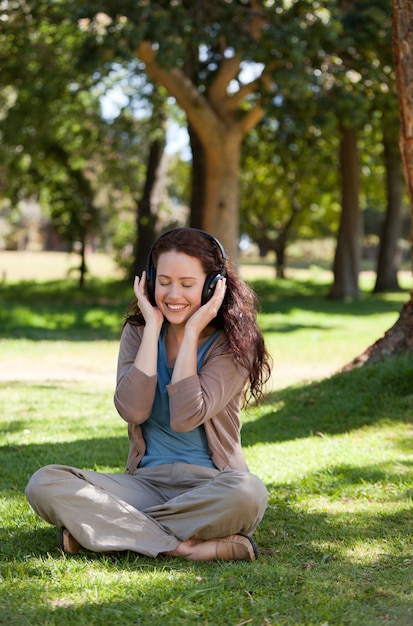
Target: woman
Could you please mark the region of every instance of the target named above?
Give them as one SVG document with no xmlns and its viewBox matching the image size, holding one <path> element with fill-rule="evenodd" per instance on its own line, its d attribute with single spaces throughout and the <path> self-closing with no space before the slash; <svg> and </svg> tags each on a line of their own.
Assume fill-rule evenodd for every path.
<svg viewBox="0 0 413 626">
<path fill-rule="evenodd" d="M 150 253 L 146 270 L 134 283 L 135 299 L 128 312 L 121 338 L 114 403 L 119 413 L 128 424 L 130 450 L 125 475 L 105 474 L 53 465 L 41 469 L 34 474 L 26 489 L 27 498 L 35 511 L 45 520 L 61 528 L 61 548 L 72 555 L 83 548 L 98 552 L 129 550 L 152 557 L 162 554 L 194 560 L 255 560 L 259 554 L 251 535 L 262 518 L 267 504 L 267 492 L 261 480 L 249 472 L 242 452 L 240 438 L 240 409 L 252 400 L 259 401 L 270 372 L 270 360 L 256 321 L 256 298 L 227 261 L 222 244 L 206 232 L 188 228 L 178 228 L 163 234 L 155 242 Z"/>
</svg>

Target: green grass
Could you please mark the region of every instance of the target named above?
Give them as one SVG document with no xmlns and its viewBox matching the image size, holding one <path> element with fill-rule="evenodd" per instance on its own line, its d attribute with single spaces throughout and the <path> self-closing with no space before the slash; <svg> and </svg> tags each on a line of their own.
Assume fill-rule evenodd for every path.
<svg viewBox="0 0 413 626">
<path fill-rule="evenodd" d="M 104 555 L 85 553 L 72 558 L 60 555 L 57 546 L 58 530 L 42 522 L 27 505 L 23 492 L 30 475 L 41 465 L 56 462 L 104 471 L 123 471 L 128 448 L 124 424 L 112 406 L 113 383 L 104 376 L 104 368 L 114 371 L 120 324 L 131 286 L 95 280 L 82 295 L 71 282 L 11 285 L 2 290 L 0 356 L 3 368 L 15 368 L 23 376 L 0 382 L 0 608 L 0 624 L 30 626 L 72 624 L 77 626 L 210 625 L 346 626 L 407 625 L 413 624 L 413 553 L 412 530 L 413 470 L 413 356 L 407 356 L 323 379 L 318 372 L 335 371 L 383 333 L 396 319 L 401 306 L 408 296 L 405 292 L 372 297 L 366 290 L 359 302 L 343 303 L 325 300 L 327 285 L 319 278 L 304 281 L 289 280 L 281 284 L 271 280 L 253 283 L 263 300 L 260 321 L 276 361 L 275 385 L 264 406 L 244 416 L 243 443 L 250 469 L 262 477 L 269 489 L 269 507 L 255 537 L 261 549 L 268 551 L 255 563 L 194 563 L 164 558 L 154 560 L 131 553 Z M 78 367 L 87 369 L 89 362 L 95 376 L 75 376 Z M 55 376 L 35 378 L 41 367 Z"/>
</svg>

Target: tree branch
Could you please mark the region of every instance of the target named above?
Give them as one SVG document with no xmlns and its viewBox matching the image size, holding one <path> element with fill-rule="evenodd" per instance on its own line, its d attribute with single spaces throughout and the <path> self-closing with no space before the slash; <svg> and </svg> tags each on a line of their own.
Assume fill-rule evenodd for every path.
<svg viewBox="0 0 413 626">
<path fill-rule="evenodd" d="M 167 70 L 163 69 L 157 62 L 157 54 L 149 41 L 142 41 L 139 45 L 136 51 L 137 55 L 145 65 L 148 76 L 154 81 L 165 87 L 169 94 L 175 98 L 178 104 L 185 112 L 190 123 L 201 137 L 210 139 L 211 125 L 217 127 L 218 119 L 207 100 L 196 88 L 189 78 L 181 70 L 174 68 Z"/>
<path fill-rule="evenodd" d="M 255 80 L 249 83 L 241 85 L 236 93 L 230 95 L 227 99 L 228 105 L 229 110 L 233 111 L 237 108 L 239 103 L 243 100 L 249 95 L 253 93 L 258 90 L 259 84 L 259 80 Z"/>
<path fill-rule="evenodd" d="M 264 111 L 260 104 L 256 103 L 239 119 L 233 116 L 234 111 L 241 100 L 254 91 L 258 84 L 256 80 L 244 86 L 232 96 L 228 97 L 226 93 L 227 84 L 237 75 L 239 68 L 239 61 L 236 56 L 226 60 L 209 93 L 210 103 L 196 88 L 190 79 L 180 70 L 176 68 L 165 70 L 157 62 L 157 54 L 149 41 L 142 41 L 139 45 L 136 52 L 141 61 L 145 63 L 147 75 L 154 81 L 164 86 L 168 93 L 175 98 L 179 106 L 185 111 L 188 120 L 195 130 L 202 141 L 206 144 L 212 141 L 215 133 L 220 136 L 224 124 L 229 122 L 233 125 L 238 124 L 241 132 L 244 136 L 263 118 Z"/>
<path fill-rule="evenodd" d="M 217 103 L 219 106 L 222 101 L 224 101 L 227 95 L 227 89 L 230 82 L 238 75 L 240 67 L 240 60 L 239 55 L 235 55 L 230 58 L 223 58 L 221 62 L 216 76 L 212 83 L 208 93 L 213 104 Z"/>
<path fill-rule="evenodd" d="M 246 136 L 250 130 L 252 130 L 261 120 L 264 117 L 265 111 L 258 101 L 253 107 L 246 112 L 240 121 L 240 125 L 242 132 L 243 136 Z"/>
</svg>

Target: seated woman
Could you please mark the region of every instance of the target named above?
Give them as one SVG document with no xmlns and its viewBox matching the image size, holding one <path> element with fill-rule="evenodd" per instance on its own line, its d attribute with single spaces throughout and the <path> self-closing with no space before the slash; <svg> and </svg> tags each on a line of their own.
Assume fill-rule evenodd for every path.
<svg viewBox="0 0 413 626">
<path fill-rule="evenodd" d="M 100 552 L 129 550 L 152 557 L 162 554 L 194 560 L 255 560 L 259 552 L 251 536 L 264 514 L 267 502 L 267 491 L 262 481 L 248 470 L 241 447 L 241 408 L 253 400 L 260 401 L 264 385 L 270 374 L 270 359 L 256 320 L 256 297 L 235 272 L 220 242 L 208 233 L 196 229 L 179 228 L 162 234 L 152 246 L 146 270 L 134 283 L 135 300 L 129 309 L 121 337 L 114 402 L 119 413 L 128 425 L 130 450 L 125 474 L 108 474 L 57 465 L 45 466 L 33 475 L 26 489 L 28 502 L 44 520 L 61 528 L 61 548 L 72 555 L 83 549 Z"/>
</svg>

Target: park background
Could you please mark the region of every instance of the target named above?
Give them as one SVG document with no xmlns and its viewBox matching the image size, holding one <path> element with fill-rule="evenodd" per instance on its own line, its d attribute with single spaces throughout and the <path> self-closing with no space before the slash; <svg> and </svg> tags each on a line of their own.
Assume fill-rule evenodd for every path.
<svg viewBox="0 0 413 626">
<path fill-rule="evenodd" d="M 412 8 L 402 2 L 314 2 L 108 2 L 102 3 L 5 2 L 1 6 L 0 145 L 0 280 L 0 435 L 1 439 L 0 624 L 121 624 L 342 625 L 410 624 L 412 620 L 412 359 L 408 352 L 361 367 L 344 367 L 394 327 L 411 301 L 410 213 L 398 140 L 400 130 L 392 52 L 392 10 L 412 19 Z M 193 564 L 172 559 L 152 560 L 133 554 L 63 556 L 57 548 L 57 531 L 37 518 L 25 502 L 24 487 L 33 471 L 51 461 L 104 471 L 123 471 L 127 446 L 125 428 L 112 403 L 118 341 L 125 309 L 131 297 L 131 276 L 142 267 L 154 236 L 167 227 L 185 223 L 208 229 L 221 239 L 260 298 L 259 320 L 275 363 L 265 405 L 243 415 L 243 443 L 249 467 L 265 480 L 270 504 L 256 536 L 262 554 L 256 563 Z M 189 137 L 184 151 L 170 152 L 182 135 Z"/>
</svg>

